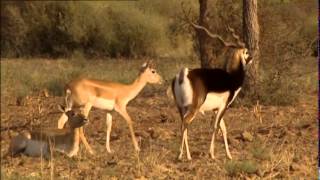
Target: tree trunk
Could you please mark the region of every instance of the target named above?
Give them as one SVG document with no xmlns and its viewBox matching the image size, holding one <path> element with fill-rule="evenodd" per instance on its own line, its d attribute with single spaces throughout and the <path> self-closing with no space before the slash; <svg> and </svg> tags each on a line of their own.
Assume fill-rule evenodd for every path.
<svg viewBox="0 0 320 180">
<path fill-rule="evenodd" d="M 253 57 L 253 61 L 249 68 L 248 69 L 248 73 L 249 75 L 248 80 L 246 84 L 248 85 L 250 90 L 253 94 L 254 95 L 259 96 L 258 90 L 257 87 L 257 82 L 259 82 L 259 58 L 260 54 L 259 49 L 259 27 L 257 10 L 257 0 L 243 0 L 243 24 L 244 40 L 250 53 Z"/>
<path fill-rule="evenodd" d="M 214 41 L 202 30 L 197 30 L 197 35 L 199 43 L 200 59 L 201 63 L 201 67 L 216 67 L 216 56 L 217 56 L 213 48 L 213 42 L 214 44 L 216 43 L 211 41 Z M 200 4 L 199 13 L 199 25 L 200 25 L 208 29 L 210 29 L 209 26 L 209 20 L 208 16 L 209 12 L 207 8 L 208 8 L 208 0 L 199 0 L 199 6 Z"/>
</svg>

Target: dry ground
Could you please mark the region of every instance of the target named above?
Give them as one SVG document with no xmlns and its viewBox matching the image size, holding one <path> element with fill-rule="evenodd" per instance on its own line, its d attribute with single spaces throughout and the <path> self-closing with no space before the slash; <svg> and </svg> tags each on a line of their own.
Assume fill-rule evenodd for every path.
<svg viewBox="0 0 320 180">
<path fill-rule="evenodd" d="M 63 102 L 63 97 L 45 97 L 41 95 L 25 98 L 19 106 L 15 98 L 7 99 L 1 113 L 1 167 L 2 177 L 37 179 L 50 177 L 51 171 L 56 179 L 108 179 L 112 177 L 123 179 L 145 178 L 150 179 L 236 179 L 250 178 L 254 179 L 265 178 L 316 179 L 317 175 L 317 109 L 315 105 L 316 94 L 295 106 L 284 107 L 260 106 L 260 111 L 255 111 L 251 108 L 241 107 L 231 108 L 226 112 L 225 120 L 227 125 L 231 151 L 234 161 L 227 160 L 222 138 L 219 136 L 216 147 L 216 160 L 209 159 L 208 151 L 212 130 L 210 123 L 212 113 L 201 115 L 192 123 L 189 135 L 190 146 L 193 159 L 192 161 L 183 160 L 182 162 L 177 160 L 178 151 L 180 143 L 179 122 L 178 115 L 172 103 L 167 100 L 164 93 L 160 92 L 154 95 L 144 92 L 129 104 L 128 110 L 135 121 L 134 125 L 142 151 L 138 155 L 134 152 L 127 127 L 123 119 L 117 113 L 112 113 L 114 120 L 111 143 L 114 154 L 107 154 L 105 147 L 105 111 L 94 109 L 90 114 L 91 121 L 85 128 L 89 141 L 97 152 L 95 156 L 89 155 L 82 146 L 78 156 L 70 159 L 63 155 L 56 153 L 53 160 L 53 171 L 48 161 L 23 156 L 15 158 L 3 157 L 7 150 L 10 138 L 17 132 L 27 128 L 19 127 L 28 122 L 32 122 L 26 127 L 49 127 L 56 126 L 59 115 L 56 105 Z M 252 142 L 241 135 L 246 131 L 253 136 Z M 4 128 L 18 126 L 17 129 L 8 130 Z M 39 115 L 39 101 L 43 110 Z"/>
<path fill-rule="evenodd" d="M 165 92 L 169 82 L 162 86 L 148 85 L 135 100 L 129 103 L 128 110 L 134 120 L 134 127 L 142 150 L 138 155 L 134 152 L 132 143 L 126 123 L 117 113 L 113 112 L 113 127 L 111 135 L 111 147 L 115 153 L 107 154 L 105 147 L 105 122 L 106 112 L 94 108 L 89 115 L 90 122 L 85 128 L 86 134 L 90 143 L 97 152 L 95 156 L 88 155 L 82 144 L 78 156 L 70 158 L 55 152 L 52 164 L 44 160 L 22 156 L 15 158 L 5 157 L 10 139 L 19 132 L 34 127 L 56 127 L 60 113 L 57 108 L 57 104 L 64 102 L 63 97 L 58 96 L 64 83 L 80 73 L 92 77 L 103 79 L 110 79 L 123 82 L 130 82 L 137 73 L 142 61 L 99 61 L 93 62 L 60 60 L 56 61 L 38 60 L 1 60 L 1 177 L 5 179 L 48 179 L 52 176 L 56 179 L 113 179 L 169 179 L 317 179 L 317 146 L 318 142 L 317 113 L 317 88 L 314 84 L 317 76 L 315 58 L 299 60 L 294 60 L 292 65 L 285 66 L 286 70 L 281 72 L 282 81 L 269 82 L 274 90 L 265 94 L 264 98 L 269 98 L 268 94 L 273 95 L 273 101 L 286 100 L 285 98 L 298 98 L 293 105 L 285 106 L 265 106 L 245 107 L 237 99 L 235 105 L 226 111 L 225 118 L 233 160 L 227 160 L 222 138 L 218 137 L 215 150 L 216 160 L 211 160 L 208 154 L 212 130 L 211 121 L 213 113 L 199 114 L 190 126 L 189 141 L 192 161 L 187 161 L 185 156 L 183 161 L 177 161 L 180 143 L 180 120 L 172 101 L 168 100 Z M 199 66 L 193 62 L 185 61 L 161 60 L 159 70 L 164 79 L 168 80 L 183 66 Z M 50 97 L 45 97 L 41 91 L 42 88 L 49 88 Z M 301 88 L 287 96 L 288 91 L 294 88 Z M 42 93 L 36 93 L 25 97 L 30 91 Z M 294 79 L 290 73 L 296 75 Z M 42 109 L 39 113 L 39 104 Z"/>
</svg>

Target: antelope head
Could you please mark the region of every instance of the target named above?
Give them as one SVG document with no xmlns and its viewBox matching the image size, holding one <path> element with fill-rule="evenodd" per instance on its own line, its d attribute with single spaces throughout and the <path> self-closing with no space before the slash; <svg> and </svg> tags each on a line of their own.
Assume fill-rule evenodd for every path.
<svg viewBox="0 0 320 180">
<path fill-rule="evenodd" d="M 58 106 L 58 107 L 60 111 L 61 111 L 67 115 L 68 119 L 67 123 L 68 123 L 70 128 L 72 129 L 74 128 L 78 128 L 84 126 L 88 121 L 83 114 L 76 114 L 73 110 L 69 110 L 67 111 L 65 107 L 61 105 Z"/>
<path fill-rule="evenodd" d="M 147 82 L 153 84 L 162 84 L 163 80 L 162 78 L 157 72 L 155 68 L 155 66 L 151 60 L 150 60 L 146 62 L 142 65 L 141 70 L 141 76 L 144 77 Z"/>
<path fill-rule="evenodd" d="M 241 54 L 241 58 L 242 64 L 247 65 L 251 64 L 252 62 L 252 57 L 248 51 L 248 49 L 246 48 L 242 48 L 244 49 L 240 49 L 242 50 Z"/>
</svg>

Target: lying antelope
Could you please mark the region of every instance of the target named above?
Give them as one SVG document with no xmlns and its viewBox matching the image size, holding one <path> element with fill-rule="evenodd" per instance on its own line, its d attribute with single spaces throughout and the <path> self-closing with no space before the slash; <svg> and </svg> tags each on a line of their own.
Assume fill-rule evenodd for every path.
<svg viewBox="0 0 320 180">
<path fill-rule="evenodd" d="M 129 102 L 137 96 L 147 83 L 151 83 L 153 84 L 157 83 L 161 84 L 162 78 L 151 65 L 150 60 L 142 65 L 139 75 L 133 83 L 128 85 L 114 82 L 103 81 L 85 78 L 79 79 L 74 80 L 67 84 L 66 89 L 66 99 L 67 107 L 71 109 L 73 105 L 83 106 L 83 113 L 87 118 L 92 107 L 94 107 L 110 111 L 114 110 L 120 114 L 126 121 L 129 127 L 130 132 L 133 144 L 136 151 L 140 150 L 135 136 L 131 118 L 127 112 L 126 107 Z M 110 136 L 112 124 L 112 117 L 110 113 L 107 113 L 106 120 L 107 129 L 106 142 L 106 146 L 107 152 L 111 153 L 110 144 Z M 80 128 L 80 137 L 86 148 L 92 154 L 94 153 L 92 149 L 88 143 L 84 135 L 83 128 Z M 67 120 L 66 116 L 63 114 L 58 122 L 58 128 L 62 128 Z"/>
<path fill-rule="evenodd" d="M 52 150 L 64 153 L 68 156 L 71 157 L 77 154 L 79 147 L 79 127 L 81 127 L 87 123 L 87 119 L 81 114 L 75 114 L 74 111 L 66 111 L 61 105 L 60 109 L 67 115 L 69 127 L 64 129 L 40 129 L 22 133 L 12 139 L 9 148 L 9 154 L 13 156 L 18 155 L 16 154 L 22 153 L 28 156 L 35 157 L 43 156 L 44 158 L 49 159 L 50 157 L 50 153 Z"/>
<path fill-rule="evenodd" d="M 214 160 L 214 142 L 218 125 L 220 126 L 222 133 L 228 158 L 232 159 L 229 149 L 227 139 L 227 133 L 225 124 L 223 118 L 224 113 L 228 107 L 233 101 L 241 89 L 245 76 L 245 66 L 252 62 L 247 49 L 240 43 L 234 44 L 225 42 L 220 36 L 211 34 L 206 28 L 198 25 L 192 24 L 197 29 L 205 30 L 210 37 L 219 39 L 224 45 L 234 49 L 232 58 L 227 66 L 227 71 L 220 69 L 193 69 L 193 70 L 186 68 L 182 69 L 175 77 L 171 85 L 176 104 L 178 108 L 182 122 L 181 123 L 181 138 L 182 140 L 180 150 L 179 159 L 183 158 L 184 144 L 186 147 L 187 155 L 187 159 L 191 161 L 191 156 L 189 150 L 187 135 L 188 130 L 188 126 L 193 120 L 198 112 L 211 111 L 209 110 L 217 111 L 210 148 L 210 155 Z"/>
</svg>

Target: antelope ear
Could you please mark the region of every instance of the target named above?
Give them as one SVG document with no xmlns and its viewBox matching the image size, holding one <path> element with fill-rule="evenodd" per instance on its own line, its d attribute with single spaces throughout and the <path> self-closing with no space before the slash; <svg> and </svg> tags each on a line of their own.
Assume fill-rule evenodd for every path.
<svg viewBox="0 0 320 180">
<path fill-rule="evenodd" d="M 148 66 L 148 62 L 144 62 L 142 66 L 142 68 L 146 68 Z"/>
<path fill-rule="evenodd" d="M 59 104 L 58 107 L 59 111 L 64 112 L 65 112 L 66 109 L 65 106 L 63 106 Z"/>
</svg>

